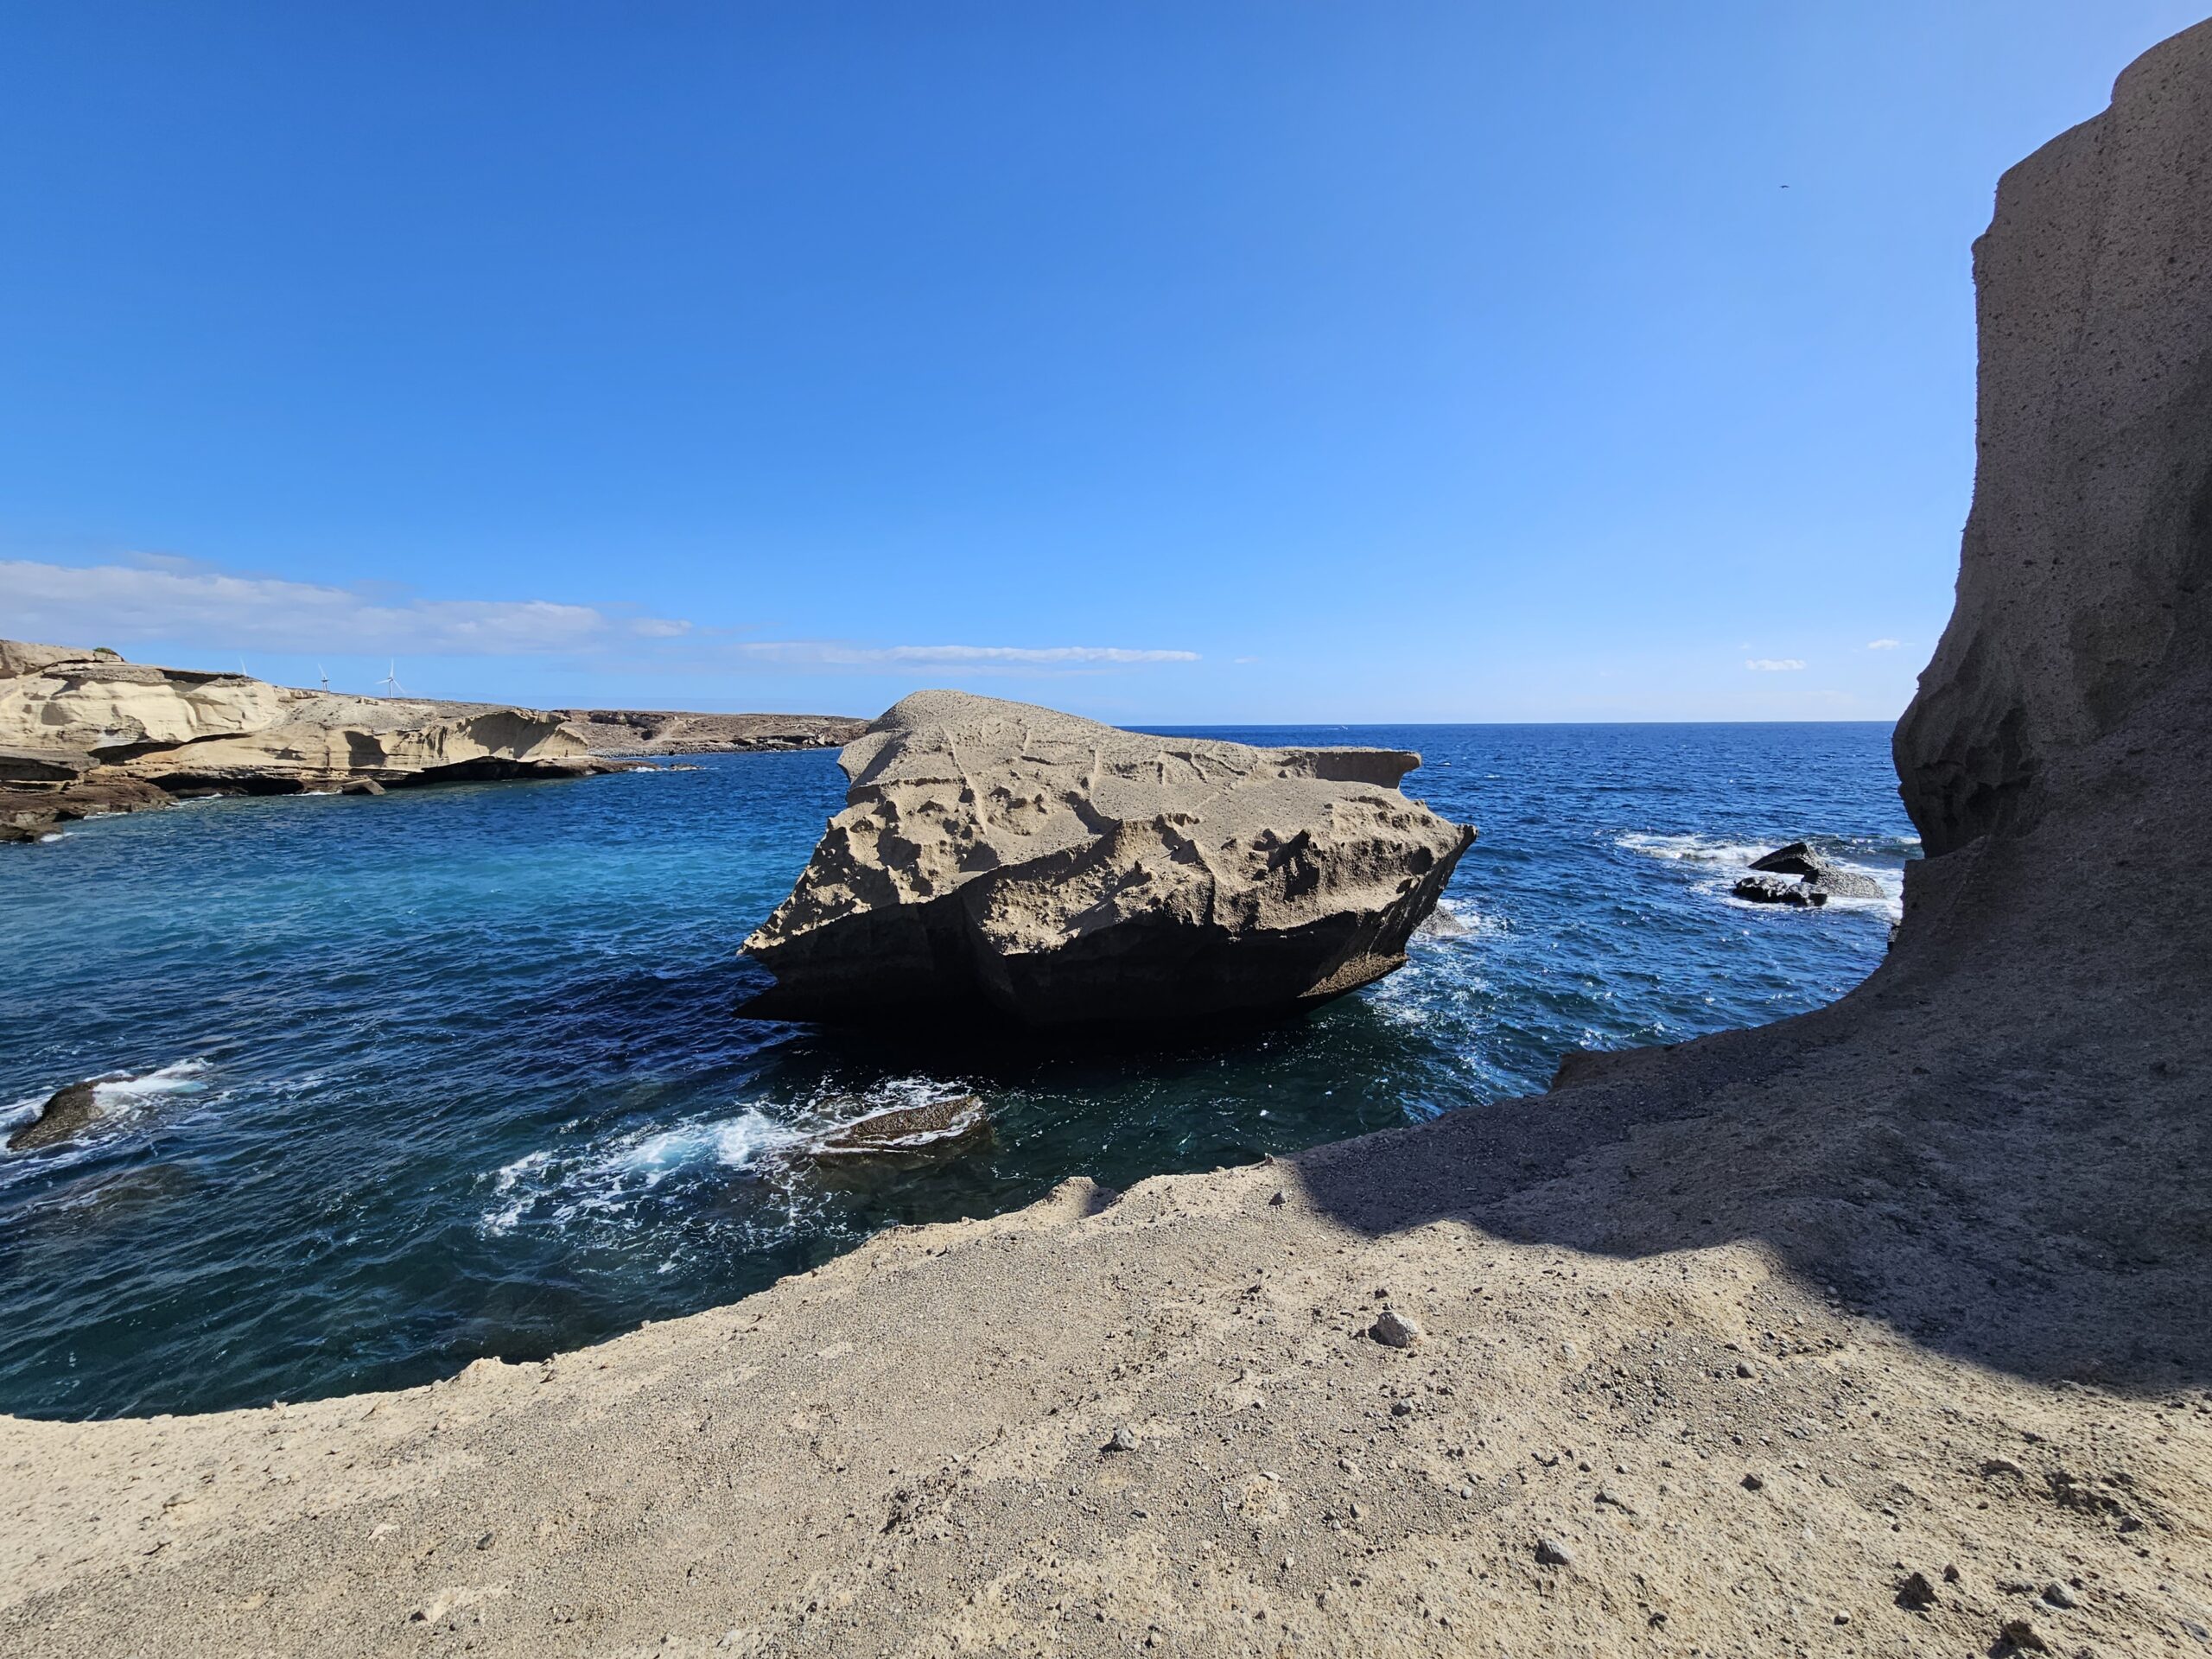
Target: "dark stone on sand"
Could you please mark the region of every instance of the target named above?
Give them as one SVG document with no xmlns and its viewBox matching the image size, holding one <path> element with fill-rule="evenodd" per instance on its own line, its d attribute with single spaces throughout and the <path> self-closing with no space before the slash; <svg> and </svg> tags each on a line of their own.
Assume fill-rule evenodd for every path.
<svg viewBox="0 0 2212 1659">
<path fill-rule="evenodd" d="M 1938 1595 L 1933 1585 L 1924 1573 L 1916 1570 L 1898 1584 L 1895 1602 L 1898 1606 L 1913 1611 L 1923 1611 L 1936 1605 Z"/>
<path fill-rule="evenodd" d="M 1387 1306 L 1370 1328 L 1369 1334 L 1378 1343 L 1393 1348 L 1406 1349 L 1413 1347 L 1421 1339 L 1422 1333 L 1417 1323 Z"/>
</svg>

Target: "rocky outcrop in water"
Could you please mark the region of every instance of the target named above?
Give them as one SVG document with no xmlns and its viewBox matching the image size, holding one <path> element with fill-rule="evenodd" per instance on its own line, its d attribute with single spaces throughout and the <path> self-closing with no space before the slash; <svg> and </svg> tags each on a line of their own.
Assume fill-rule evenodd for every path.
<svg viewBox="0 0 2212 1659">
<path fill-rule="evenodd" d="M 937 1010 L 993 1013 L 1041 1027 L 1288 1009 L 1322 1001 L 1392 971 L 1475 833 L 1404 798 L 1395 785 L 1420 757 L 1395 750 L 1255 748 L 1229 742 L 1141 735 L 1035 706 L 930 690 L 902 700 L 842 752 L 850 791 L 791 895 L 745 945 L 779 980 L 747 1010 L 761 1017 L 862 1020 Z"/>
<path fill-rule="evenodd" d="M 69 819 L 166 804 L 177 794 L 336 790 L 347 794 L 380 793 L 385 786 L 475 779 L 577 778 L 610 771 L 654 769 L 612 764 L 605 756 L 814 748 L 839 745 L 864 729 L 864 721 L 833 716 L 604 710 L 535 710 L 501 705 L 365 696 L 278 686 L 241 675 L 129 664 L 115 652 L 0 640 L 0 842 L 38 840 Z"/>
<path fill-rule="evenodd" d="M 1752 861 L 1749 868 L 1755 874 L 1736 882 L 1733 890 L 1735 896 L 1753 902 L 1819 906 L 1834 898 L 1879 899 L 1885 896 L 1883 887 L 1872 876 L 1840 865 L 1804 841 L 1793 842 Z M 1802 878 L 1796 881 L 1782 880 L 1779 877 Z"/>
<path fill-rule="evenodd" d="M 97 1087 L 100 1082 L 119 1080 L 120 1073 L 117 1077 L 87 1080 L 69 1084 L 49 1096 L 35 1117 L 16 1128 L 8 1136 L 5 1147 L 10 1151 L 29 1151 L 62 1143 L 78 1135 L 98 1115 Z"/>
<path fill-rule="evenodd" d="M 1828 894 L 1815 884 L 1770 875 L 1750 875 L 1736 880 L 1732 889 L 1733 896 L 1748 902 L 1814 908 L 1827 904 Z"/>
</svg>

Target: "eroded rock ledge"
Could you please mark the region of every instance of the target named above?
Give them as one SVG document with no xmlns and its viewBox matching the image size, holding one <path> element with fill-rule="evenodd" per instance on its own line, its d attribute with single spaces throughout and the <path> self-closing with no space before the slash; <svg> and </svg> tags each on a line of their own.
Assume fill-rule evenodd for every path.
<svg viewBox="0 0 2212 1659">
<path fill-rule="evenodd" d="M 797 714 L 703 713 L 685 711 L 566 709 L 551 711 L 582 736 L 594 753 L 619 756 L 773 752 L 842 747 L 865 730 L 868 721 L 853 717 Z"/>
<path fill-rule="evenodd" d="M 1406 798 L 1395 787 L 1419 756 L 1371 749 L 1262 749 L 1230 742 L 1140 734 L 1032 705 L 933 690 L 903 699 L 841 753 L 852 787 L 791 896 L 745 944 L 779 982 L 747 1008 L 759 1017 L 857 1020 L 938 1011 L 990 1012 L 1037 1026 L 1173 1019 L 1294 1008 L 1325 1001 L 1391 972 L 1475 833 Z"/>
<path fill-rule="evenodd" d="M 35 840 L 59 821 L 167 805 L 180 793 L 283 793 L 499 779 L 573 779 L 624 768 L 610 756 L 824 747 L 859 730 L 861 722 L 824 716 L 536 710 L 505 705 L 359 696 L 275 685 L 245 675 L 134 664 L 111 652 L 0 640 L 0 841 Z"/>
</svg>

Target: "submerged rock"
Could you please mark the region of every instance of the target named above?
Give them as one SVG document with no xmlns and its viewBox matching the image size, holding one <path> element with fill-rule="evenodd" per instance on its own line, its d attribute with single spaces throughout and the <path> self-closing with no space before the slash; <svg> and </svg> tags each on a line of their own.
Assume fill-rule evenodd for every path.
<svg viewBox="0 0 2212 1659">
<path fill-rule="evenodd" d="M 817 1159 L 893 1158 L 919 1154 L 942 1156 L 969 1148 L 991 1138 L 991 1126 L 979 1096 L 969 1095 L 879 1110 L 842 1125 L 817 1141 L 809 1150 Z"/>
<path fill-rule="evenodd" d="M 44 1103 L 36 1117 L 17 1127 L 10 1135 L 5 1145 L 10 1151 L 33 1151 L 65 1141 L 79 1134 L 98 1115 L 97 1088 L 99 1083 L 124 1080 L 118 1077 L 76 1082 L 55 1092 Z"/>
<path fill-rule="evenodd" d="M 1393 971 L 1475 831 L 1440 817 L 1396 790 L 1417 754 L 1369 749 L 1261 749 L 1224 741 L 1138 734 L 1041 708 L 949 691 L 924 691 L 901 701 L 841 753 L 851 788 L 791 895 L 744 945 L 779 981 L 744 1010 L 760 1018 L 860 1020 L 943 1012 L 990 1013 L 1039 1026 L 1163 1020 L 1310 1007 Z"/>
</svg>

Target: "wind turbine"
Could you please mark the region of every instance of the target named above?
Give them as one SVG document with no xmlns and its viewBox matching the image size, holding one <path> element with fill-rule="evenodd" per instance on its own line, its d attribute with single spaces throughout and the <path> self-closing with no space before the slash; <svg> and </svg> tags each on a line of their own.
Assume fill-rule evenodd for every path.
<svg viewBox="0 0 2212 1659">
<path fill-rule="evenodd" d="M 385 689 L 385 695 L 389 697 L 403 695 L 402 689 L 396 677 L 396 659 L 390 664 L 387 676 L 378 683 Z"/>
<path fill-rule="evenodd" d="M 318 663 L 318 669 L 321 688 L 323 693 L 327 694 L 329 690 L 329 684 L 327 671 L 322 664 Z"/>
</svg>

